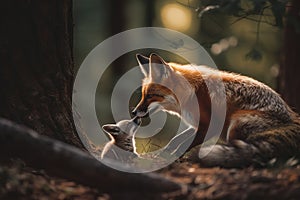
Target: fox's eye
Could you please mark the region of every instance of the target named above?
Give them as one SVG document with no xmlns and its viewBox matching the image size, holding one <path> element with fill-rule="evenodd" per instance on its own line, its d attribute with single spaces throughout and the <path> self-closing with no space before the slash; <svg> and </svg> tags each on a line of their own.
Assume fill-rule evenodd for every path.
<svg viewBox="0 0 300 200">
<path fill-rule="evenodd" d="M 147 98 L 158 97 L 163 97 L 163 95 L 155 94 L 147 94 L 146 96 Z"/>
<path fill-rule="evenodd" d="M 155 96 L 152 94 L 148 94 L 147 93 L 146 98 L 151 98 Z"/>
</svg>

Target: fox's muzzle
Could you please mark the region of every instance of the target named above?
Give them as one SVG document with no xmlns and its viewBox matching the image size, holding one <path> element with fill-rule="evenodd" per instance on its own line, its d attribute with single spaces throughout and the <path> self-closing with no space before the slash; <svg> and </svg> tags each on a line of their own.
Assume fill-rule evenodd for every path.
<svg viewBox="0 0 300 200">
<path fill-rule="evenodd" d="M 140 109 L 140 106 L 138 106 L 132 111 L 132 115 L 134 115 L 136 117 L 140 118 L 144 118 L 149 116 L 149 113 L 148 108 L 144 109 Z"/>
</svg>

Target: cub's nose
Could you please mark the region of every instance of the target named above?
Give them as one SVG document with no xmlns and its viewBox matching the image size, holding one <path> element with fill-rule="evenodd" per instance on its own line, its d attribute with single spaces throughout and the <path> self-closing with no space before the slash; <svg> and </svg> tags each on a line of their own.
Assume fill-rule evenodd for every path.
<svg viewBox="0 0 300 200">
<path fill-rule="evenodd" d="M 133 120 L 134 123 L 138 125 L 141 125 L 142 121 L 141 118 L 136 116 Z"/>
</svg>

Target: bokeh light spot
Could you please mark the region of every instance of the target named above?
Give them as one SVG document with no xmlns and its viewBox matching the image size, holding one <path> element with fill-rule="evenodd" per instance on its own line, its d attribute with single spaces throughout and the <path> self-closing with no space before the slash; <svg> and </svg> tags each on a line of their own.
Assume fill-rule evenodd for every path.
<svg viewBox="0 0 300 200">
<path fill-rule="evenodd" d="M 179 31 L 186 31 L 191 27 L 192 21 L 192 15 L 190 10 L 181 6 L 177 4 L 168 4 L 164 6 L 163 7 L 161 11 L 161 17 L 163 25 L 168 28 Z"/>
</svg>

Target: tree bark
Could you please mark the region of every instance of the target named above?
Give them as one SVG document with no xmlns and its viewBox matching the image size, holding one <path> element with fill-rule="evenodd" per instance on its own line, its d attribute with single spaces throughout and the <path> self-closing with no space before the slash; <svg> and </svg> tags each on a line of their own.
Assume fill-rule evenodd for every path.
<svg viewBox="0 0 300 200">
<path fill-rule="evenodd" d="M 287 6 L 287 17 L 284 30 L 284 36 L 283 47 L 279 77 L 279 82 L 278 86 L 279 88 L 279 92 L 291 107 L 300 114 L 300 77 L 299 79 L 300 71 L 300 62 L 299 58 L 300 46 L 300 29 L 299 31 L 300 23 L 300 1 L 296 0 L 293 0 L 290 5 Z"/>
<path fill-rule="evenodd" d="M 83 149 L 83 147 L 76 133 L 72 118 L 71 103 L 72 86 L 74 77 L 73 68 L 72 41 L 73 43 L 72 0 L 7 0 L 0 3 L 0 22 L 1 26 L 0 33 L 0 91 L 1 95 L 0 102 L 0 116 L 25 125 L 37 131 L 38 133 L 49 136 L 74 145 Z"/>
</svg>

